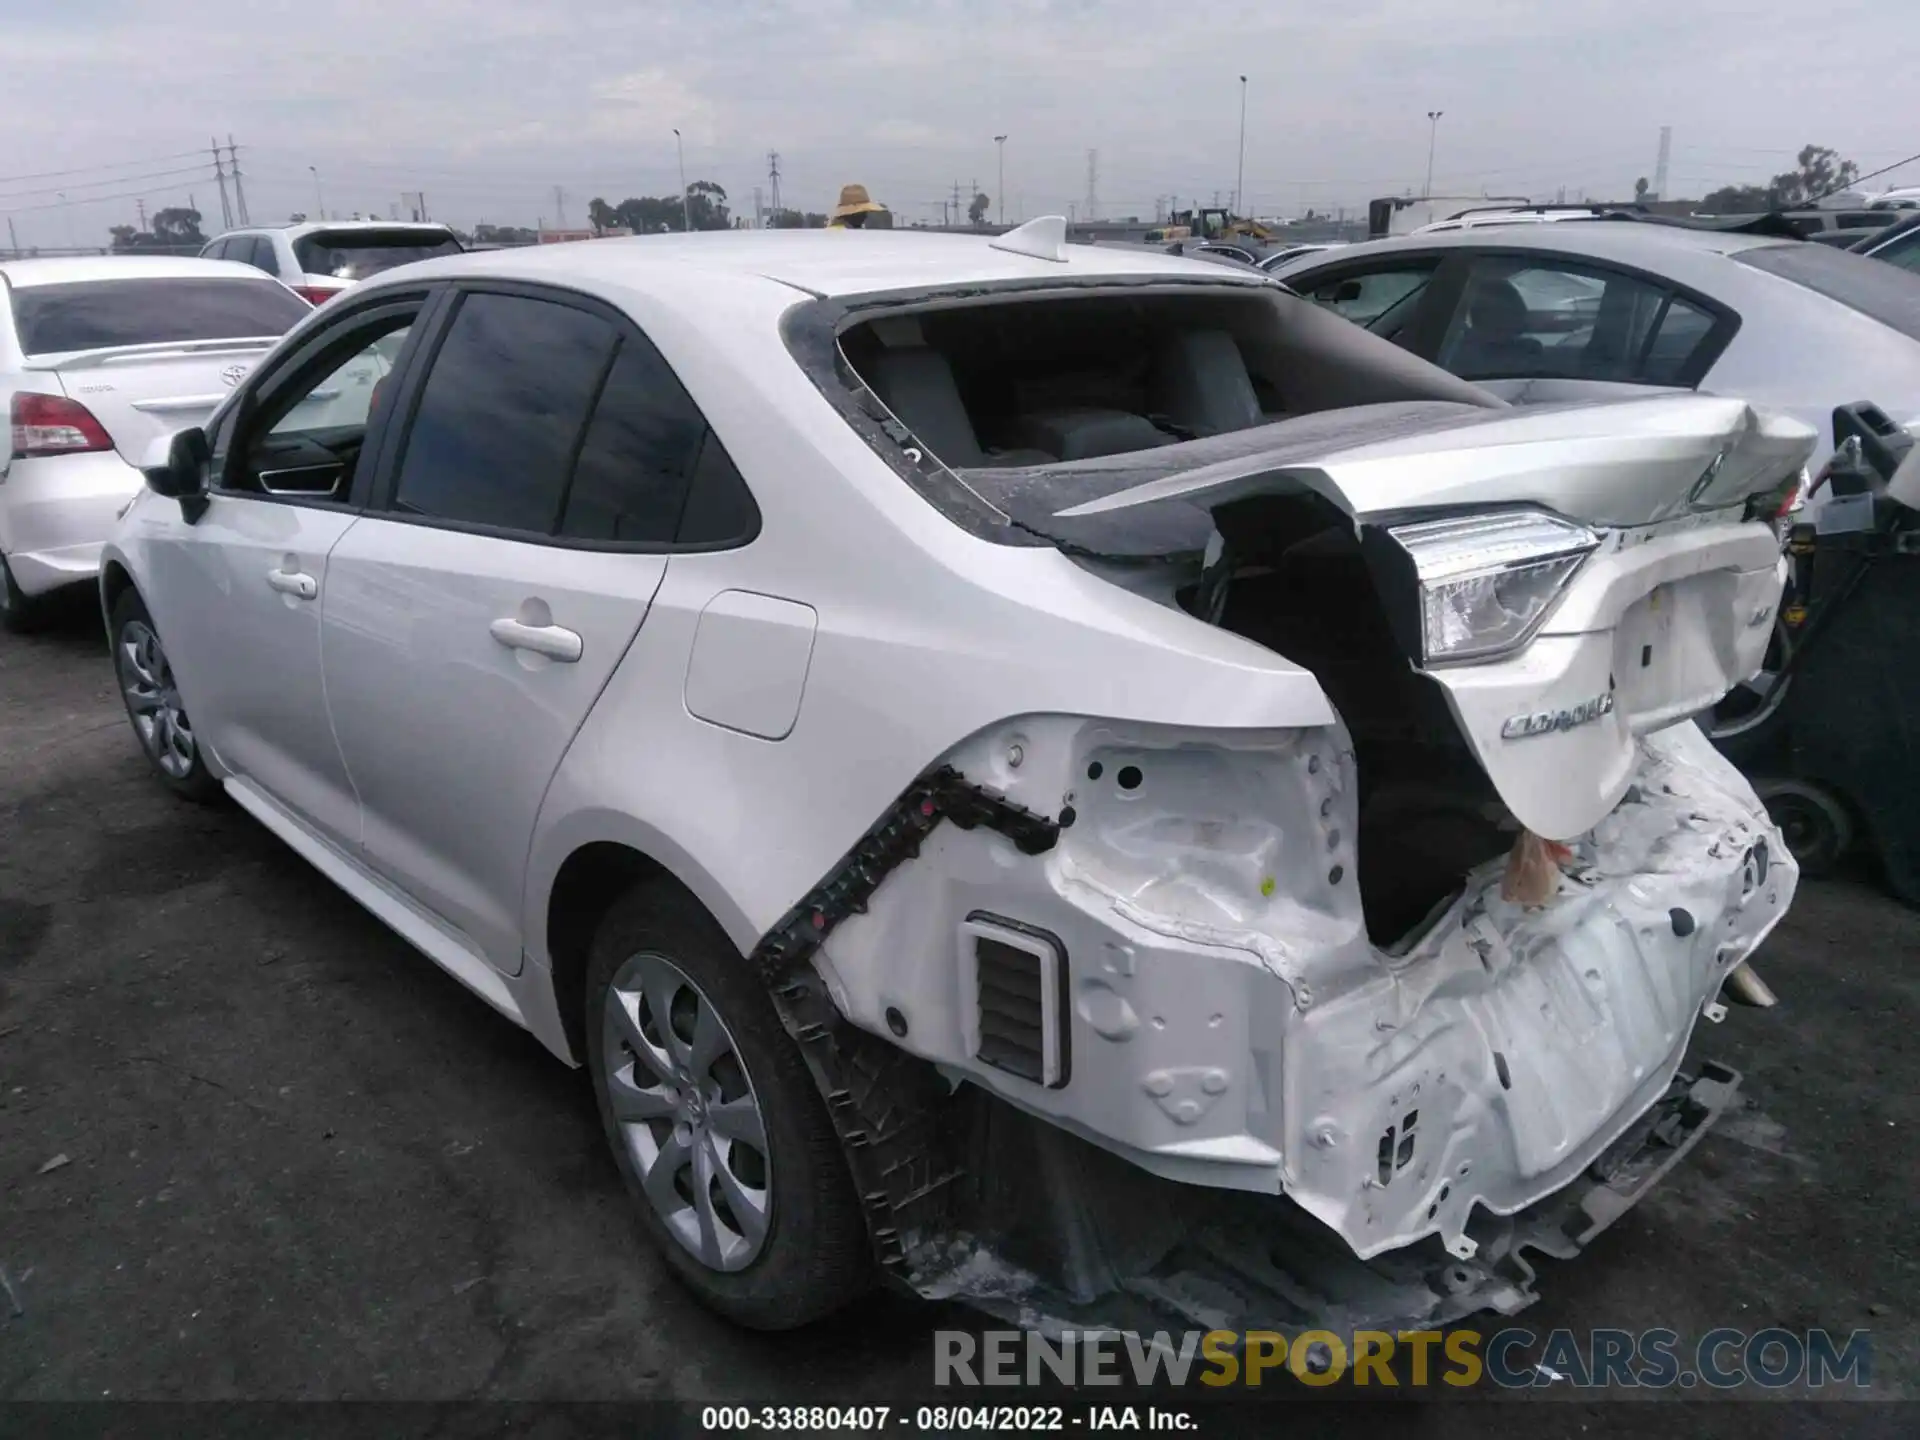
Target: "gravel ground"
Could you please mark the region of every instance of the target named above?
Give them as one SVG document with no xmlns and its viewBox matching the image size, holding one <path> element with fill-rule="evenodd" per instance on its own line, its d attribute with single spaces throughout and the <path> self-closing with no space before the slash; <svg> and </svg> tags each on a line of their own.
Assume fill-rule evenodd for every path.
<svg viewBox="0 0 1920 1440">
<path fill-rule="evenodd" d="M 926 1399 L 935 1327 L 973 1326 L 966 1313 L 884 1296 L 819 1330 L 776 1338 L 741 1333 L 698 1309 L 644 1247 L 601 1141 L 587 1084 L 391 935 L 237 809 L 182 806 L 149 780 L 119 708 L 98 622 L 79 606 L 69 620 L 30 640 L 0 635 L 0 1321 L 0 1399 L 666 1399 L 826 1404 Z M 1918 1397 L 1920 1048 L 1914 1044 L 1920 919 L 1858 880 L 1807 886 L 1759 966 L 1782 1000 L 1774 1011 L 1736 1010 L 1696 1046 L 1746 1073 L 1745 1101 L 1652 1196 L 1575 1263 L 1550 1268 L 1528 1327 L 1667 1327 L 1694 1336 L 1720 1325 L 1873 1331 L 1872 1395 Z M 1727 1402 L 1653 1411 L 1585 1399 L 1533 1411 L 1544 1431 L 1574 1433 L 1630 1407 L 1642 1431 L 1751 1433 L 1756 1406 Z M 1909 1408 L 1824 1405 L 1794 1409 L 1812 1433 L 1915 1418 Z M 1427 1405 L 1420 1430 L 1471 1433 L 1496 1417 L 1477 1406 Z"/>
</svg>

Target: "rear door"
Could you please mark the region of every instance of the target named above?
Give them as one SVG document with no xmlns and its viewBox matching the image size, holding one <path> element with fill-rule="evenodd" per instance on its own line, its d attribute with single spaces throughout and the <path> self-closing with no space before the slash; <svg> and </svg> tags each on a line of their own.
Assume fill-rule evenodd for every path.
<svg viewBox="0 0 1920 1440">
<path fill-rule="evenodd" d="M 624 316 L 564 292 L 476 286 L 462 290 L 439 332 L 430 364 L 401 401 L 413 417 L 384 460 L 379 506 L 344 537 L 329 560 L 323 665 L 333 724 L 362 806 L 365 861 L 460 933 L 500 971 L 517 972 L 521 957 L 520 911 L 526 855 L 540 802 L 565 750 L 643 621 L 661 578 L 705 425 L 659 354 Z"/>
<path fill-rule="evenodd" d="M 15 318 L 28 368 L 55 372 L 69 397 L 80 401 L 98 419 L 124 460 L 139 466 L 154 438 L 203 422 L 280 336 L 311 312 L 283 286 L 239 272 L 212 275 L 92 280 L 14 289 Z"/>
</svg>

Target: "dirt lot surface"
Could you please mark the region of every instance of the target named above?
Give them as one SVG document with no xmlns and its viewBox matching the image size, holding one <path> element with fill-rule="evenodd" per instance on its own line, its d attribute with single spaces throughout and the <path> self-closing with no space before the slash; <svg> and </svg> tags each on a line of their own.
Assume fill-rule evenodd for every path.
<svg viewBox="0 0 1920 1440">
<path fill-rule="evenodd" d="M 773 1337 L 740 1333 L 697 1308 L 644 1247 L 599 1135 L 588 1085 L 384 929 L 237 809 L 182 806 L 150 781 L 120 710 L 98 623 L 83 610 L 45 635 L 0 638 L 0 1384 L 0 1400 L 477 1399 L 909 1404 L 928 1397 L 934 1329 L 976 1325 L 966 1313 L 886 1296 L 815 1332 Z M 1666 1327 L 1692 1337 L 1719 1326 L 1872 1331 L 1872 1396 L 1920 1398 L 1920 1044 L 1920 920 L 1861 880 L 1807 886 L 1760 966 L 1782 1002 L 1703 1029 L 1695 1048 L 1745 1072 L 1745 1103 L 1639 1208 L 1576 1262 L 1549 1269 L 1528 1327 Z M 1604 1405 L 1560 1391 L 1566 1403 L 1534 1407 L 1529 1429 L 1577 1435 L 1631 1409 L 1639 1433 L 1752 1434 L 1762 1413 L 1803 1433 L 1920 1432 L 1915 1408 L 1853 1404 Z M 1505 1431 L 1518 1417 L 1511 1408 L 1432 1403 L 1405 1413 L 1410 1433 Z"/>
</svg>

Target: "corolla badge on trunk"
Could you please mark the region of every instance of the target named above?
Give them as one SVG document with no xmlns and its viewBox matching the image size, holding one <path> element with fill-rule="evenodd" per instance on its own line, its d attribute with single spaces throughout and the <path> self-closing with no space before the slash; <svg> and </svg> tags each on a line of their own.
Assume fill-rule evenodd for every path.
<svg viewBox="0 0 1920 1440">
<path fill-rule="evenodd" d="M 1501 733 L 1502 739 L 1511 740 L 1569 730 L 1593 722 L 1613 712 L 1614 694 L 1610 691 L 1568 708 L 1541 711 L 1513 716 L 1502 724 Z"/>
<path fill-rule="evenodd" d="M 229 388 L 233 388 L 248 374 L 251 367 L 244 364 L 234 364 L 223 368 L 219 373 L 219 377 L 224 385 Z"/>
</svg>

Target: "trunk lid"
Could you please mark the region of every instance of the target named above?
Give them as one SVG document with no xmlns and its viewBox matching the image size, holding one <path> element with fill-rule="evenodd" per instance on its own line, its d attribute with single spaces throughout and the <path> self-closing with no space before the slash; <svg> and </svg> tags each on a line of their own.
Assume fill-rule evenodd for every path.
<svg viewBox="0 0 1920 1440">
<path fill-rule="evenodd" d="M 278 340 L 278 336 L 115 347 L 34 358 L 30 368 L 52 372 L 69 397 L 86 406 L 106 431 L 119 454 L 131 464 L 140 465 L 152 441 L 173 431 L 200 424 Z"/>
<path fill-rule="evenodd" d="M 1619 403 L 1494 412 L 1473 421 L 1266 466 L 1257 453 L 1165 478 L 1058 512 L 1064 522 L 1157 505 L 1214 510 L 1230 501 L 1306 490 L 1334 503 L 1356 521 L 1381 597 L 1414 669 L 1440 688 L 1463 737 L 1516 819 L 1543 837 L 1569 840 L 1591 829 L 1621 801 L 1635 764 L 1636 737 L 1697 714 L 1760 668 L 1786 573 L 1779 542 L 1769 525 L 1747 517 L 1748 499 L 1774 491 L 1804 465 L 1817 439 L 1809 426 L 1726 399 L 1681 394 Z M 1410 521 L 1532 507 L 1590 526 L 1594 542 L 1523 643 L 1486 659 L 1429 660 L 1420 641 L 1423 598 L 1394 528 Z M 1399 570 L 1376 556 L 1403 557 Z"/>
</svg>

